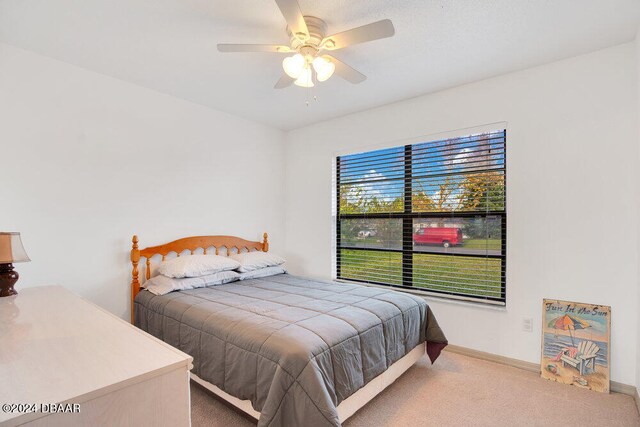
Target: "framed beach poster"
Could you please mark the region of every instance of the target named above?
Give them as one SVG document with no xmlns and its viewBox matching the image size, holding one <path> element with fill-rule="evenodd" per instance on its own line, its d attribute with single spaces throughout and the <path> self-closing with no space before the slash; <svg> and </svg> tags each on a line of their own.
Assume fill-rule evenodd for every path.
<svg viewBox="0 0 640 427">
<path fill-rule="evenodd" d="M 609 393 L 610 369 L 610 336 L 611 308 L 608 306 L 544 299 L 542 313 L 543 322 L 542 337 L 541 374 L 543 378 L 605 393 Z"/>
</svg>

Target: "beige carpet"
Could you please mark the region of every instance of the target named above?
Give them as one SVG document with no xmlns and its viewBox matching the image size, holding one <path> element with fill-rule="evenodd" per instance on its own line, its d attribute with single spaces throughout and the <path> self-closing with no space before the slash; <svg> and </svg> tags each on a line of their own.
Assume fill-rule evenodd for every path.
<svg viewBox="0 0 640 427">
<path fill-rule="evenodd" d="M 640 416 L 632 397 L 615 393 L 607 395 L 543 380 L 536 374 L 515 368 L 446 352 L 444 352 L 433 367 L 425 356 L 393 384 L 347 421 L 344 427 L 412 426 L 640 426 Z M 192 382 L 192 423 L 194 427 L 205 426 L 255 426 L 247 416 L 232 408 L 198 385 Z"/>
</svg>

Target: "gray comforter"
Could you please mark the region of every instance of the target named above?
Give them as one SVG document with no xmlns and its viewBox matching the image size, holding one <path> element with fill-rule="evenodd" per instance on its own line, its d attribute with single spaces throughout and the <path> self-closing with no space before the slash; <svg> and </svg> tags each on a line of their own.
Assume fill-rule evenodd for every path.
<svg viewBox="0 0 640 427">
<path fill-rule="evenodd" d="M 389 290 L 350 284 L 310 280 L 285 274 L 274 276 L 156 296 L 147 291 L 140 292 L 135 301 L 135 325 L 194 357 L 194 374 L 238 398 L 250 400 L 255 410 L 262 412 L 258 426 L 340 426 L 336 406 L 418 345 L 426 341 L 430 357 L 434 360 L 447 342 L 423 298 Z"/>
</svg>

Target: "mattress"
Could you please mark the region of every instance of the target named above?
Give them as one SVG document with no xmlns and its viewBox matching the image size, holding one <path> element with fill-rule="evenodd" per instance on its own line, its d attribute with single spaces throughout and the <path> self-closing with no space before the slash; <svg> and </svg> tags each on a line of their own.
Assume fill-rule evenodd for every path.
<svg viewBox="0 0 640 427">
<path fill-rule="evenodd" d="M 135 300 L 135 325 L 194 357 L 193 373 L 240 400 L 250 400 L 253 408 L 261 414 L 257 426 L 341 426 L 336 408 L 339 404 L 421 343 L 426 342 L 428 352 L 433 362 L 447 342 L 428 305 L 422 298 L 390 290 L 351 284 L 312 280 L 285 274 L 156 296 L 146 291 L 139 292 Z"/>
</svg>

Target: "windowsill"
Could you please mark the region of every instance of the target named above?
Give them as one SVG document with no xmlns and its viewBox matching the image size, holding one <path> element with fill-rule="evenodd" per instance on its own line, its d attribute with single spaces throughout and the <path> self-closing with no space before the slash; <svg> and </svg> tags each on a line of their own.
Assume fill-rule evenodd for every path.
<svg viewBox="0 0 640 427">
<path fill-rule="evenodd" d="M 434 299 L 440 302 L 449 304 L 469 306 L 493 310 L 504 311 L 506 310 L 506 303 L 502 302 L 487 300 L 480 300 L 468 297 L 451 295 L 446 297 L 441 294 L 425 291 L 420 291 L 395 287 L 348 280 L 340 279 L 334 279 L 334 281 L 342 283 L 350 283 L 383 289 L 388 289 L 411 294 L 425 298 Z"/>
</svg>

